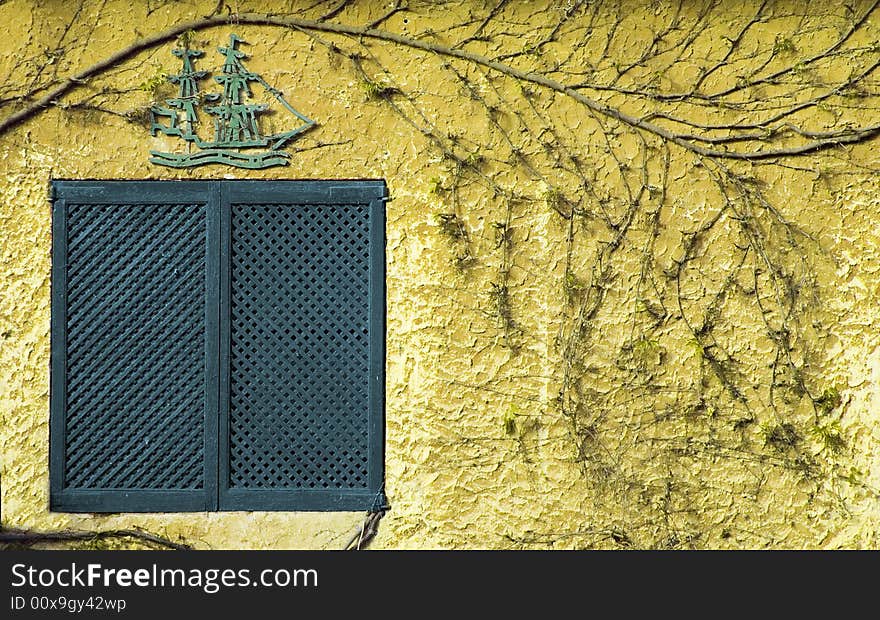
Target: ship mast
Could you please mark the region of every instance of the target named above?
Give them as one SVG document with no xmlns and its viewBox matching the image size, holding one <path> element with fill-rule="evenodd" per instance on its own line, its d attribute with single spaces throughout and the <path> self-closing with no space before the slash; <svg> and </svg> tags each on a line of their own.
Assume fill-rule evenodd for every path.
<svg viewBox="0 0 880 620">
<path fill-rule="evenodd" d="M 256 115 L 269 107 L 265 104 L 244 104 L 245 98 L 251 96 L 249 81 L 262 81 L 258 75 L 249 71 L 242 63 L 245 54 L 235 48 L 241 39 L 232 33 L 228 46 L 217 48 L 225 58 L 222 74 L 215 76 L 214 80 L 224 88 L 219 105 L 206 107 L 206 111 L 215 117 L 214 121 L 215 129 L 214 142 L 205 146 L 222 147 L 264 146 L 269 142 L 260 132 Z"/>
<path fill-rule="evenodd" d="M 207 75 L 207 71 L 195 71 L 192 60 L 202 55 L 202 51 L 186 48 L 173 50 L 173 54 L 182 59 L 182 68 L 180 74 L 167 76 L 168 81 L 178 85 L 178 94 L 176 98 L 165 99 L 168 107 L 158 106 L 151 106 L 152 119 L 151 126 L 151 132 L 154 136 L 158 130 L 165 134 L 179 136 L 188 141 L 196 139 L 196 126 L 198 122 L 197 107 L 199 100 L 199 94 L 198 81 Z M 168 117 L 169 125 L 163 125 L 157 121 L 157 117 Z M 184 111 L 184 120 L 180 122 L 178 111 Z"/>
<path fill-rule="evenodd" d="M 173 107 L 183 110 L 185 117 L 185 129 L 186 135 L 195 135 L 195 126 L 198 122 L 197 109 L 199 91 L 197 81 L 208 75 L 206 71 L 195 71 L 192 60 L 202 55 L 202 51 L 185 48 L 173 50 L 174 55 L 182 58 L 183 66 L 182 72 L 176 76 L 169 76 L 170 82 L 178 84 L 178 98 L 166 100 Z"/>
</svg>

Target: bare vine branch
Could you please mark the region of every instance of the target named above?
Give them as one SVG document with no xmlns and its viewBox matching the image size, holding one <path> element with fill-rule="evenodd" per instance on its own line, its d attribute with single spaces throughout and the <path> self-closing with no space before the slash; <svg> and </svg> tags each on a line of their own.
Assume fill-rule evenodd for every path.
<svg viewBox="0 0 880 620">
<path fill-rule="evenodd" d="M 141 52 L 174 39 L 186 32 L 197 31 L 228 24 L 267 25 L 374 39 L 477 64 L 526 83 L 532 83 L 565 95 L 581 104 L 593 113 L 613 119 L 631 127 L 653 134 L 703 157 L 752 161 L 793 156 L 860 142 L 873 138 L 880 132 L 880 123 L 862 127 L 847 128 L 836 133 L 795 146 L 747 151 L 718 150 L 699 146 L 690 135 L 675 132 L 611 106 L 585 96 L 578 90 L 540 73 L 522 70 L 479 54 L 366 26 L 355 26 L 289 17 L 281 17 L 265 14 L 237 14 L 233 16 L 214 16 L 181 23 L 162 32 L 136 42 L 93 65 L 74 74 L 37 100 L 0 121 L 0 135 L 44 109 L 56 104 L 63 96 L 109 69 Z M 403 9 L 395 6 L 392 13 Z"/>
<path fill-rule="evenodd" d="M 172 541 L 170 539 L 137 529 L 126 529 L 99 531 L 81 531 L 71 530 L 49 531 L 39 531 L 2 528 L 0 532 L 0 544 L 31 545 L 43 543 L 89 541 L 112 539 L 132 539 L 175 550 L 187 550 L 192 549 L 189 545 Z"/>
</svg>

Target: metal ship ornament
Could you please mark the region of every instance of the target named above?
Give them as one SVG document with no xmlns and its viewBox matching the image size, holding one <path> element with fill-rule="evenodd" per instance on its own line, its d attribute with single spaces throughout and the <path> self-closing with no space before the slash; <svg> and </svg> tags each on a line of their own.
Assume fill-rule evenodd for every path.
<svg viewBox="0 0 880 620">
<path fill-rule="evenodd" d="M 214 163 L 252 169 L 258 169 L 288 164 L 289 154 L 281 149 L 286 143 L 313 127 L 316 123 L 296 110 L 286 101 L 281 92 L 270 85 L 259 75 L 248 70 L 241 61 L 247 56 L 236 47 L 241 40 L 236 34 L 231 34 L 228 46 L 217 49 L 224 58 L 222 72 L 213 79 L 224 88 L 222 93 L 200 93 L 198 84 L 209 72 L 195 70 L 193 60 L 203 55 L 202 51 L 185 48 L 173 50 L 173 54 L 182 60 L 181 74 L 168 76 L 169 81 L 178 86 L 178 96 L 166 100 L 166 106 L 151 106 L 151 133 L 154 137 L 159 132 L 182 139 L 189 145 L 187 153 L 162 152 L 151 150 L 150 163 L 179 168 L 192 167 Z M 292 130 L 265 136 L 259 128 L 258 116 L 268 110 L 268 104 L 249 104 L 244 101 L 252 96 L 250 85 L 254 82 L 259 84 L 302 124 Z M 200 107 L 213 118 L 214 140 L 204 141 L 197 134 Z M 160 119 L 167 119 L 167 125 Z"/>
</svg>

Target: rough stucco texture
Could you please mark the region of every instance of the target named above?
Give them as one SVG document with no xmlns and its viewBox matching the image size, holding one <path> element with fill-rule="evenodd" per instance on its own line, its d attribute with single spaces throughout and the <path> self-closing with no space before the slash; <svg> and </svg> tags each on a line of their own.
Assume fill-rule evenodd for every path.
<svg viewBox="0 0 880 620">
<path fill-rule="evenodd" d="M 489 116 L 438 59 L 411 49 L 322 35 L 319 42 L 296 30 L 236 25 L 252 57 L 248 65 L 285 92 L 294 106 L 319 122 L 286 167 L 252 172 L 214 166 L 178 171 L 148 164 L 148 150 L 176 148 L 173 139 L 150 136 L 143 123 L 94 110 L 50 108 L 0 136 L 0 435 L 3 526 L 34 529 L 138 527 L 204 548 L 337 548 L 345 543 L 364 517 L 355 513 L 63 514 L 48 511 L 50 241 L 49 179 L 385 178 L 392 198 L 387 207 L 386 491 L 392 508 L 382 521 L 374 548 L 669 547 L 879 547 L 880 543 L 880 354 L 876 302 L 880 288 L 880 181 L 868 174 L 839 175 L 830 182 L 788 167 L 760 169 L 767 197 L 819 243 L 808 245 L 821 302 L 810 307 L 803 324 L 812 393 L 839 391 L 832 413 L 846 443 L 832 455 L 809 431 L 813 423 L 804 398 L 782 405 L 782 415 L 800 425 L 798 455 L 767 447 L 774 416 L 769 407 L 744 409 L 710 376 L 665 287 L 658 284 L 656 304 L 666 300 L 669 316 L 645 338 L 632 336 L 653 301 L 633 292 L 643 284 L 643 248 L 651 241 L 657 274 L 670 269 L 686 230 L 694 230 L 722 200 L 708 173 L 684 150 L 671 148 L 667 177 L 661 164 L 650 169 L 649 184 L 666 187 L 654 237 L 649 234 L 654 206 L 637 212 L 627 239 L 613 260 L 615 273 L 576 360 L 565 357 L 564 344 L 578 318 L 567 295 L 596 275 L 596 256 L 613 235 L 596 219 L 577 223 L 578 246 L 567 252 L 568 225 L 548 206 L 547 187 L 571 187 L 570 172 L 544 165 L 542 176 L 516 164 L 503 129 L 541 166 L 541 146 L 519 127 L 524 117 L 539 125 L 551 116 L 559 128 L 559 143 L 579 144 L 609 209 L 621 209 L 623 193 L 600 121 L 564 97 L 522 91 L 520 85 L 457 65 L 502 112 Z M 64 76 L 182 18 L 209 14 L 217 3 L 86 2 L 79 13 L 76 4 L 14 0 L 0 4 L 0 20 L 11 34 L 0 47 L 0 73 L 6 83 L 27 84 L 37 71 L 22 60 L 37 56 Z M 771 346 L 752 300 L 730 292 L 715 328 L 741 362 L 738 379 L 756 403 L 767 403 Z M 131 90 L 106 106 L 124 114 L 169 94 L 149 80 L 177 68 L 168 44 L 143 52 L 68 97 L 71 103 L 105 88 Z M 705 307 L 721 287 L 736 253 L 731 221 L 710 232 L 684 282 L 685 316 Z M 486 13 L 486 4 L 477 1 L 421 7 L 392 16 L 382 27 L 409 36 L 430 28 L 437 33 Z M 458 135 L 465 149 L 484 158 L 480 174 L 460 177 L 426 133 L 403 119 L 429 119 L 438 135 Z M 667 16 L 651 3 L 632 3 L 607 13 L 623 20 L 610 54 L 644 38 L 645 28 Z M 419 100 L 374 98 L 351 61 L 328 50 L 326 40 L 364 53 L 364 70 Z M 554 23 L 557 13 L 539 3 L 514 3 L 506 17 L 524 33 Z M 455 212 L 464 224 L 471 261 L 464 269 L 453 265 L 464 246 L 441 232 L 437 215 Z M 581 424 L 559 411 L 566 370 L 577 367 Z M 355 2 L 335 18 L 344 23 L 366 24 L 388 10 L 379 2 Z M 492 289 L 505 270 L 514 324 L 504 327 Z M 194 33 L 212 66 L 213 48 L 233 30 L 225 26 Z M 623 131 L 612 145 L 617 156 L 635 162 L 642 146 Z M 509 257 L 498 248 L 495 223 L 508 218 L 512 237 Z M 790 22 L 770 19 L 753 37 L 771 42 Z M 855 162 L 877 165 L 876 147 L 867 144 L 848 153 Z M 686 66 L 663 75 L 670 89 L 688 78 Z M 573 29 L 572 39 L 547 48 L 560 58 L 581 34 Z M 696 57 L 714 54 L 710 37 L 696 40 Z M 493 185 L 515 189 L 522 200 L 506 201 Z M 811 461 L 810 475 L 781 463 Z M 696 111 L 693 120 L 707 123 L 713 113 Z M 737 2 L 715 9 L 736 15 Z"/>
</svg>

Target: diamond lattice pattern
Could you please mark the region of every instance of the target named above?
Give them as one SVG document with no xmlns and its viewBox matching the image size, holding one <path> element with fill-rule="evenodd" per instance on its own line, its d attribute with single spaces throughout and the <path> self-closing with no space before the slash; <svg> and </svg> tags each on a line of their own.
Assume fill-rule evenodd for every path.
<svg viewBox="0 0 880 620">
<path fill-rule="evenodd" d="M 229 487 L 265 489 L 280 488 L 366 488 L 368 459 L 369 265 L 369 210 L 368 205 L 232 205 L 232 269 L 229 437 Z"/>
<path fill-rule="evenodd" d="M 66 329 L 67 369 L 65 437 L 65 487 L 95 489 L 199 489 L 203 485 L 205 365 L 205 276 L 206 224 L 204 205 L 84 205 L 70 205 L 67 212 L 67 304 Z"/>
</svg>

